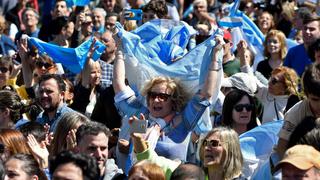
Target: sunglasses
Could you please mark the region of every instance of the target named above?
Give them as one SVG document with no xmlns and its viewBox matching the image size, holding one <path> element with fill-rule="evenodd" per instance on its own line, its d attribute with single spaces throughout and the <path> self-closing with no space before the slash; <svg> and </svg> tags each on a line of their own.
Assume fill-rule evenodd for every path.
<svg viewBox="0 0 320 180">
<path fill-rule="evenodd" d="M 159 101 L 167 101 L 169 97 L 170 99 L 171 95 L 163 93 L 149 92 L 148 93 L 148 98 L 153 99 L 153 100 L 157 98 L 158 98 Z"/>
<path fill-rule="evenodd" d="M 219 140 L 213 140 L 207 141 L 209 140 L 204 140 L 203 143 L 204 148 L 205 146 L 216 147 L 221 146 L 221 144 Z"/>
<path fill-rule="evenodd" d="M 239 105 L 235 105 L 234 108 L 237 112 L 242 112 L 245 107 L 246 111 L 252 111 L 254 107 L 252 104 L 237 104 Z"/>
<path fill-rule="evenodd" d="M 276 77 L 272 77 L 270 80 L 271 84 L 274 85 L 281 82 L 283 81 L 279 81 L 281 80 L 274 78 Z"/>
<path fill-rule="evenodd" d="M 9 69 L 5 67 L 0 67 L 0 72 L 2 73 L 6 73 Z"/>
<path fill-rule="evenodd" d="M 44 68 L 48 69 L 50 68 L 54 65 L 53 64 L 45 62 L 40 61 L 36 61 L 36 63 L 35 63 L 38 68 L 46 67 Z"/>
</svg>

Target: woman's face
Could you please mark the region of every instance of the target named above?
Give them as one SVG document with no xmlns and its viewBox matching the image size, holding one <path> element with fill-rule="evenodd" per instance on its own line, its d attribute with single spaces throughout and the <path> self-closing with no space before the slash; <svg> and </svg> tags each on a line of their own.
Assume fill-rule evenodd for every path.
<svg viewBox="0 0 320 180">
<path fill-rule="evenodd" d="M 269 80 L 268 86 L 268 90 L 270 94 L 277 95 L 284 95 L 285 93 L 286 88 L 285 83 L 285 79 L 283 74 L 281 73 L 277 73 L 279 74 L 271 75 L 271 76 Z"/>
<path fill-rule="evenodd" d="M 155 84 L 148 93 L 148 111 L 149 109 L 151 115 L 156 118 L 163 118 L 167 116 L 173 112 L 173 103 L 171 99 L 172 91 L 172 90 L 168 88 L 166 83 L 163 83 L 159 84 Z"/>
<path fill-rule="evenodd" d="M 90 82 L 91 86 L 95 86 L 99 84 L 100 83 L 101 75 L 101 71 L 100 67 L 99 62 L 95 62 L 92 68 L 91 69 L 90 78 Z"/>
<path fill-rule="evenodd" d="M 39 77 L 45 74 L 55 74 L 57 69 L 56 68 L 53 64 L 50 63 L 45 61 L 37 60 L 35 63 L 35 69 L 36 73 Z"/>
<path fill-rule="evenodd" d="M 275 54 L 280 53 L 281 48 L 281 44 L 279 38 L 276 37 L 276 36 L 272 36 L 268 38 L 267 41 L 267 49 L 270 54 Z"/>
<path fill-rule="evenodd" d="M 222 145 L 223 142 L 221 142 L 220 137 L 220 136 L 217 132 L 206 138 L 203 142 L 204 157 L 203 159 L 204 167 L 222 165 L 225 159 L 225 150 Z"/>
<path fill-rule="evenodd" d="M 5 163 L 5 168 L 6 172 L 5 177 L 6 180 L 29 180 L 34 179 L 28 175 L 23 169 L 23 162 L 17 159 L 12 159 L 14 158 L 10 159 Z"/>
<path fill-rule="evenodd" d="M 264 31 L 268 31 L 271 28 L 272 24 L 272 16 L 271 18 L 270 14 L 266 13 L 263 13 L 260 17 L 258 21 L 258 25 L 261 31 L 262 29 L 263 33 Z"/>
<path fill-rule="evenodd" d="M 9 78 L 10 72 L 8 67 L 2 66 L 0 68 L 0 88 L 4 87 L 6 84 L 6 82 Z"/>
<path fill-rule="evenodd" d="M 246 95 L 242 97 L 240 101 L 235 104 L 232 111 L 233 124 L 240 125 L 246 125 L 250 122 L 251 118 L 252 110 L 253 110 L 253 106 L 250 102 L 249 97 Z"/>
</svg>

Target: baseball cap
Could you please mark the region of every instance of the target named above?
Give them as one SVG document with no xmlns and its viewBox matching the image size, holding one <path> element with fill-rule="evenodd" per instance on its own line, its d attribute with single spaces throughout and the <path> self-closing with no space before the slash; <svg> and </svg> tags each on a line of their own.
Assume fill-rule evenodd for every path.
<svg viewBox="0 0 320 180">
<path fill-rule="evenodd" d="M 313 167 L 320 169 L 320 152 L 311 146 L 307 145 L 295 145 L 287 150 L 284 155 L 284 158 L 279 162 L 275 168 L 276 171 L 282 168 L 283 164 L 288 163 L 294 166 L 299 169 L 303 170 L 307 170 Z"/>
</svg>

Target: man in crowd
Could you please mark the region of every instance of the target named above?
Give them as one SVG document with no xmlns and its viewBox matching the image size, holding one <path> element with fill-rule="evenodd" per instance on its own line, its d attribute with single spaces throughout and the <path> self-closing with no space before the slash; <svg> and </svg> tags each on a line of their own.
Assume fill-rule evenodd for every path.
<svg viewBox="0 0 320 180">
<path fill-rule="evenodd" d="M 65 0 L 56 0 L 55 3 L 54 9 L 52 13 L 52 17 L 45 25 L 44 23 L 40 29 L 39 35 L 39 39 L 44 40 L 42 41 L 48 42 L 52 40 L 53 40 L 51 29 L 54 28 L 55 24 L 53 20 L 59 17 L 68 16 L 69 16 L 69 11 L 67 7 L 67 4 Z"/>
<path fill-rule="evenodd" d="M 102 8 L 96 8 L 92 10 L 93 18 L 93 26 L 94 24 L 93 29 L 94 31 L 100 33 L 100 34 L 104 33 L 105 29 L 105 21 L 106 15 L 107 15 L 105 10 Z"/>
<path fill-rule="evenodd" d="M 50 173 L 52 176 L 52 180 L 71 179 L 83 180 L 90 179 L 99 179 L 99 169 L 97 165 L 96 161 L 93 157 L 83 154 L 76 154 L 70 151 L 65 151 L 60 153 L 50 161 Z"/>
<path fill-rule="evenodd" d="M 48 124 L 50 127 L 50 132 L 54 132 L 58 123 L 63 115 L 64 113 L 72 111 L 64 102 L 64 95 L 66 88 L 66 86 L 63 80 L 59 75 L 55 74 L 47 74 L 40 77 L 38 91 L 38 97 L 40 105 L 43 109 L 44 111 L 38 115 L 37 119 L 36 121 L 43 125 Z"/>
<path fill-rule="evenodd" d="M 102 124 L 97 122 L 91 121 L 91 122 L 84 124 L 80 126 L 76 133 L 76 137 L 77 143 L 76 149 L 78 152 L 86 154 L 96 158 L 100 171 L 100 175 L 101 179 L 111 179 L 115 177 L 122 176 L 122 170 L 118 169 L 118 168 L 113 159 L 108 159 L 108 141 L 111 134 L 107 127 Z"/>
<path fill-rule="evenodd" d="M 37 26 L 39 21 L 39 15 L 35 9 L 31 8 L 26 8 L 22 13 L 22 21 L 25 27 L 25 30 L 20 31 L 16 34 L 15 41 L 20 40 L 22 34 L 26 34 L 31 37 L 36 37 L 37 39 L 39 32 L 39 30 Z"/>
<path fill-rule="evenodd" d="M 296 46 L 292 48 L 289 50 L 283 65 L 292 68 L 296 71 L 299 76 L 301 76 L 305 69 L 305 66 L 311 63 L 312 63 L 308 55 L 308 47 L 313 43 L 319 38 L 320 38 L 320 17 L 316 15 L 310 15 L 312 16 L 308 16 L 304 17 L 303 24 L 303 31 L 302 29 L 303 39 L 304 43 Z"/>
<path fill-rule="evenodd" d="M 276 170 L 281 169 L 282 171 L 282 179 L 285 180 L 303 179 L 307 180 L 308 179 L 313 180 L 320 179 L 320 152 L 315 149 L 311 146 L 305 145 L 297 145 L 287 150 L 285 154 L 283 159 L 280 161 L 276 167 Z"/>
</svg>

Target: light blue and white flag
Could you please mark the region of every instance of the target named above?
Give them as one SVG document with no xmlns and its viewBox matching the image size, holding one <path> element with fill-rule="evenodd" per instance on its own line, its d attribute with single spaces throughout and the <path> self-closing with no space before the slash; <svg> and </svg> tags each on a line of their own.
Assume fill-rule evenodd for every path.
<svg viewBox="0 0 320 180">
<path fill-rule="evenodd" d="M 239 137 L 241 150 L 243 155 L 244 160 L 244 164 L 243 173 L 246 177 L 250 177 L 255 172 L 253 171 L 257 169 L 258 165 L 263 164 L 267 160 L 268 160 L 273 150 L 273 147 L 277 144 L 278 138 L 278 134 L 283 124 L 283 120 L 279 120 L 263 124 L 247 132 L 240 135 Z"/>
<path fill-rule="evenodd" d="M 67 5 L 68 7 L 77 6 L 84 6 L 89 4 L 90 2 L 90 0 L 66 0 Z"/>
<path fill-rule="evenodd" d="M 191 36 L 195 34 L 194 29 L 188 25 L 182 22 L 178 23 L 171 20 L 157 19 L 144 24 L 132 32 L 128 32 L 123 29 L 120 24 L 116 24 L 119 30 L 118 36 L 122 39 L 124 52 L 126 60 L 126 75 L 130 83 L 131 84 L 135 84 L 140 91 L 146 80 L 156 76 L 166 76 L 178 78 L 186 85 L 191 92 L 195 92 L 199 89 L 199 85 L 203 84 L 209 66 L 211 62 L 211 56 L 212 50 L 216 43 L 214 39 L 216 35 L 222 35 L 221 31 L 216 32 L 204 42 L 188 52 L 186 52 L 186 47 Z M 219 60 L 222 61 L 222 54 L 221 52 Z"/>
<path fill-rule="evenodd" d="M 265 37 L 263 34 L 254 22 L 246 15 L 242 12 L 238 10 L 239 4 L 240 4 L 240 0 L 235 0 L 233 4 L 230 5 L 230 13 L 229 17 L 225 17 L 223 18 L 218 22 L 219 26 L 223 27 L 232 28 L 232 32 L 231 30 L 234 45 L 232 50 L 234 51 L 236 49 L 236 45 L 240 40 L 244 40 L 248 43 L 249 47 L 253 52 L 255 54 L 254 69 L 261 60 L 265 59 L 264 58 L 263 54 L 264 48 L 263 44 Z M 288 49 L 297 45 L 298 45 L 296 42 L 290 39 L 286 40 L 287 47 Z"/>
<path fill-rule="evenodd" d="M 52 44 L 42 41 L 37 38 L 31 37 L 29 38 L 28 39 L 28 43 L 35 46 L 39 51 L 40 55 L 42 54 L 46 54 L 52 58 L 55 63 L 60 63 L 69 70 L 74 73 L 80 73 L 81 71 L 84 67 L 86 61 L 90 46 L 92 43 L 93 39 L 91 38 L 83 43 L 79 46 L 76 48 L 66 48 L 56 45 Z M 92 58 L 94 61 L 98 60 L 101 55 L 104 51 L 106 47 L 104 44 L 97 40 L 95 46 L 98 46 L 93 55 Z"/>
</svg>

